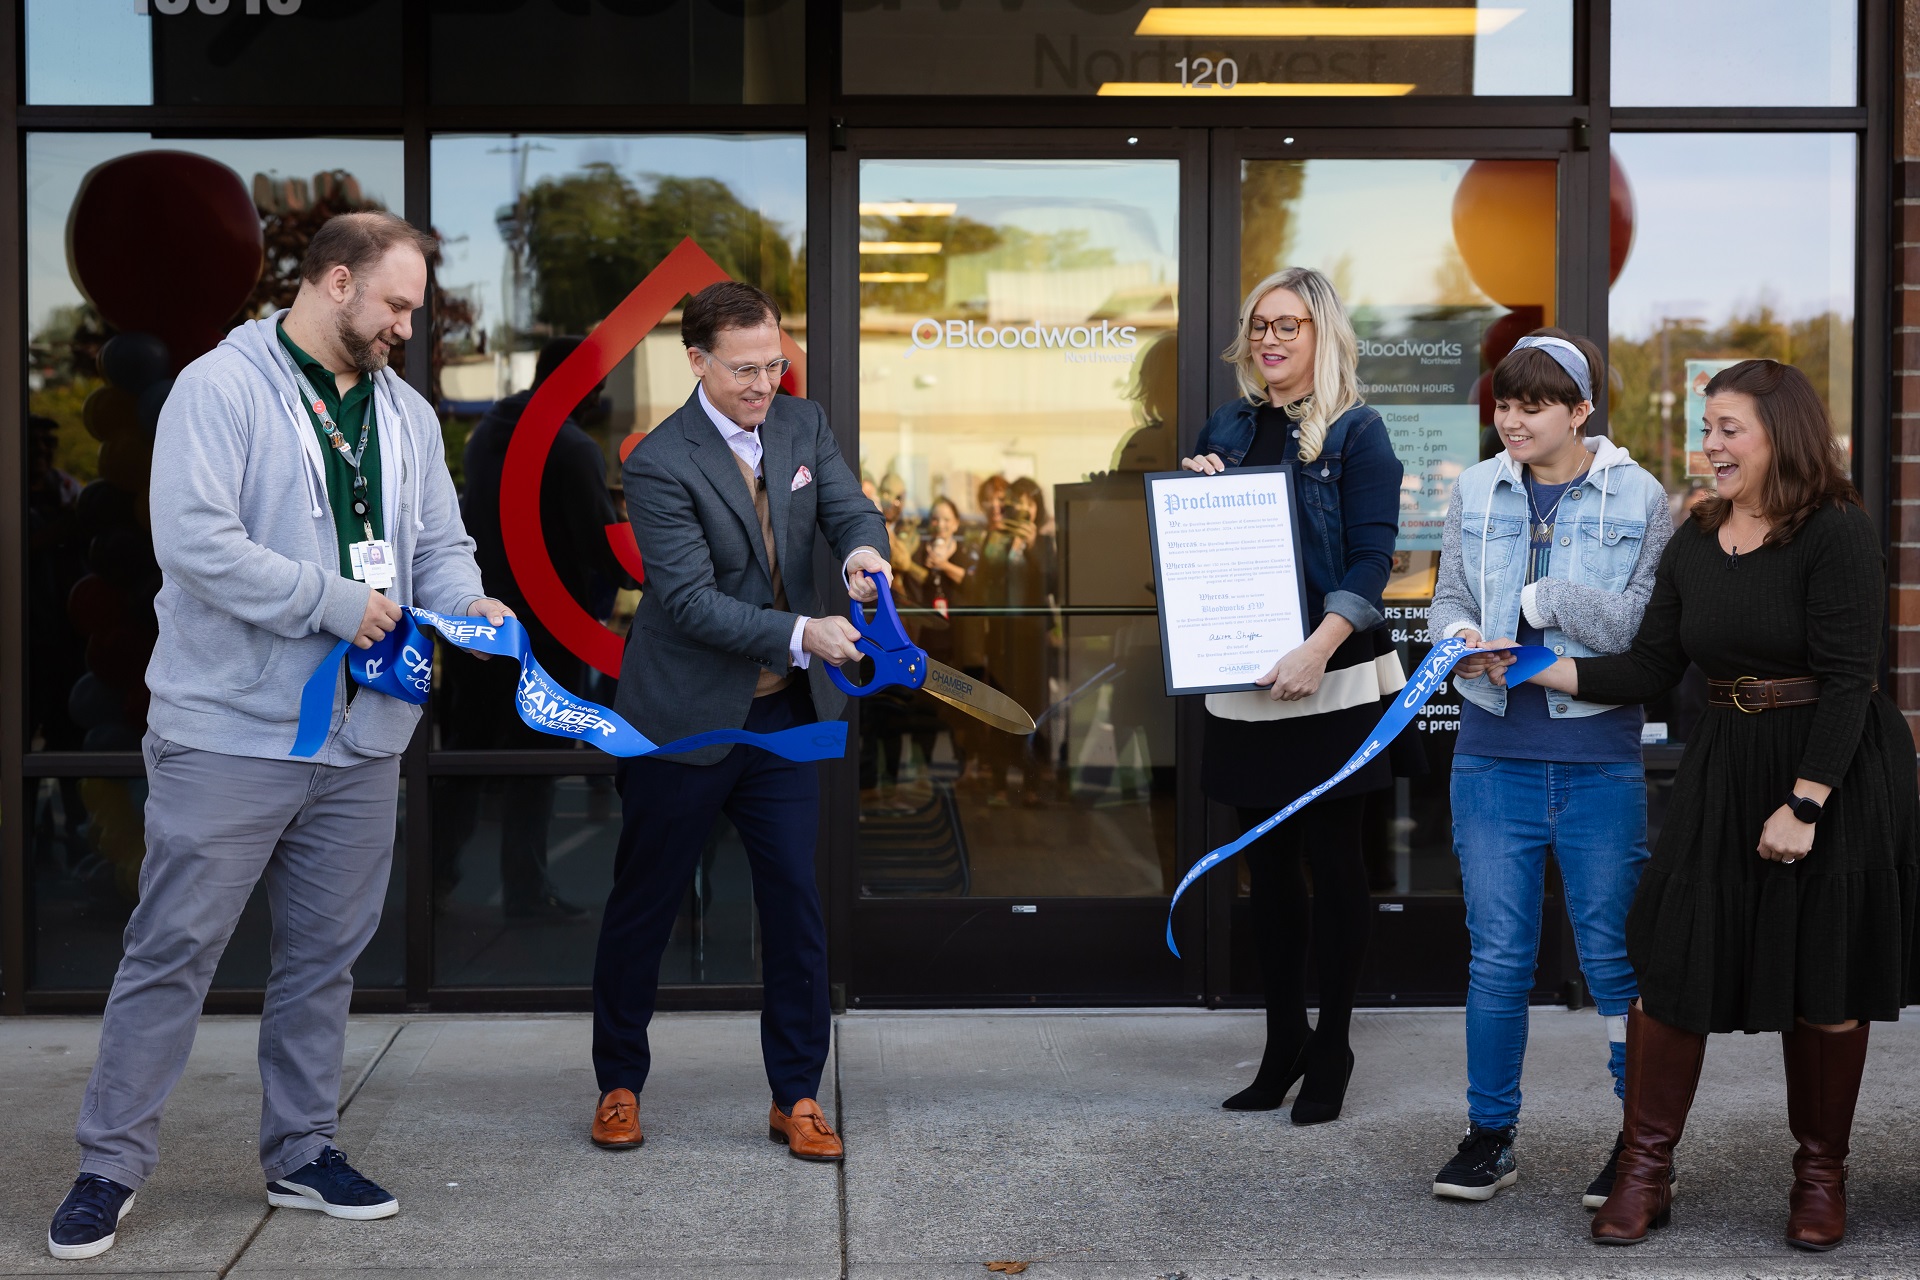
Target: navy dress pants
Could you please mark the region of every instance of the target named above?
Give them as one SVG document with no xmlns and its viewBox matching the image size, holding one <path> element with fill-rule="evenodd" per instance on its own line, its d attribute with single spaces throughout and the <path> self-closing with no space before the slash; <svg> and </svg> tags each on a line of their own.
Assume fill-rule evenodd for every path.
<svg viewBox="0 0 1920 1280">
<path fill-rule="evenodd" d="M 791 762 L 754 747 L 735 745 L 721 762 L 703 767 L 653 757 L 623 760 L 616 776 L 623 803 L 623 826 L 616 853 L 613 888 L 605 909 L 595 965 L 594 1065 L 601 1094 L 620 1087 L 640 1094 L 650 1070 L 648 1026 L 654 1012 L 661 960 L 696 866 L 717 816 L 724 812 L 738 830 L 747 852 L 760 925 L 764 1000 L 761 1024 L 763 1055 L 773 1100 L 785 1111 L 801 1098 L 816 1097 L 829 1046 L 831 1019 L 824 922 L 814 873 L 819 794 L 816 764 Z M 754 700 L 744 728 L 771 733 L 814 720 L 803 674 L 786 690 Z"/>
</svg>

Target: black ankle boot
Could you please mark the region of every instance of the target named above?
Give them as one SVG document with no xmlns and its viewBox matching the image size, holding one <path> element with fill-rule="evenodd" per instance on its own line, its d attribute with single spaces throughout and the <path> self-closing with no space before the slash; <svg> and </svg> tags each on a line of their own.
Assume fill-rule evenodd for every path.
<svg viewBox="0 0 1920 1280">
<path fill-rule="evenodd" d="M 1305 1072 L 1310 1040 L 1302 1040 L 1294 1050 L 1278 1049 L 1269 1041 L 1254 1081 L 1245 1089 L 1227 1099 L 1221 1104 L 1224 1109 L 1239 1111 L 1276 1111 L 1283 1103 L 1286 1095 Z"/>
<path fill-rule="evenodd" d="M 1292 1123 L 1298 1126 L 1324 1123 L 1339 1118 L 1355 1062 L 1354 1052 L 1343 1044 L 1336 1049 L 1314 1053 L 1305 1065 L 1305 1078 L 1291 1112 Z"/>
</svg>

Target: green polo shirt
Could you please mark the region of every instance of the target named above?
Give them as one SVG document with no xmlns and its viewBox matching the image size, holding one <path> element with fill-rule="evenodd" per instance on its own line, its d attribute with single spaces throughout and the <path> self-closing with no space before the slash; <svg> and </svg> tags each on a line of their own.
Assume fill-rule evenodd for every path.
<svg viewBox="0 0 1920 1280">
<path fill-rule="evenodd" d="M 320 397 L 350 446 L 357 447 L 363 423 L 372 426 L 360 468 L 367 480 L 370 510 L 365 522 L 351 511 L 354 471 L 330 441 L 310 405 L 304 408 L 320 443 L 325 466 L 328 495 L 338 538 L 339 572 L 351 577 L 350 545 L 366 538 L 365 524 L 370 524 L 374 539 L 384 538 L 381 495 L 380 434 L 374 419 L 373 377 L 365 374 L 343 397 L 338 390 L 334 374 L 294 343 L 281 325 L 276 327 L 280 341 Z"/>
</svg>

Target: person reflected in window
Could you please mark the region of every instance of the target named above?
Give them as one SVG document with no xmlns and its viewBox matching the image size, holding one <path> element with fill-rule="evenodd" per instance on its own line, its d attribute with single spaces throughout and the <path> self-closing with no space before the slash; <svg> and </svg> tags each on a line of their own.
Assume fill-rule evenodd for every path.
<svg viewBox="0 0 1920 1280">
<path fill-rule="evenodd" d="M 1670 1218 L 1670 1165 L 1698 1084 L 1708 1032 L 1780 1032 L 1785 1067 L 1788 1126 L 1798 1141 L 1786 1234 L 1789 1245 L 1820 1252 L 1841 1244 L 1846 1228 L 1845 1165 L 1872 1020 L 1896 1021 L 1909 998 L 1920 851 L 1913 738 L 1897 707 L 1875 682 L 1882 663 L 1887 576 L 1878 532 L 1860 503 L 1818 393 L 1800 370 L 1771 360 L 1746 360 L 1714 375 L 1706 388 L 1704 449 L 1718 489 L 1673 536 L 1632 649 L 1615 657 L 1562 658 L 1533 680 L 1551 690 L 1605 703 L 1641 702 L 1675 686 L 1692 660 L 1709 678 L 1709 708 L 1686 745 L 1663 826 L 1627 920 L 1627 943 L 1640 988 L 1627 1027 L 1625 1128 L 1614 1187 L 1590 1227 L 1597 1244 L 1635 1244 Z"/>
<path fill-rule="evenodd" d="M 1135 361 L 1127 395 L 1133 403 L 1134 429 L 1123 439 L 1113 458 L 1113 470 L 1125 472 L 1154 472 L 1174 469 L 1177 460 L 1178 402 L 1178 335 L 1170 330 L 1146 344 Z"/>
<path fill-rule="evenodd" d="M 1640 709 L 1553 696 L 1531 685 L 1510 690 L 1485 675 L 1491 659 L 1473 655 L 1454 668 L 1463 707 L 1450 780 L 1453 842 L 1461 870 L 1471 948 L 1466 1016 L 1468 1132 L 1432 1184 L 1435 1195 L 1478 1202 L 1518 1180 L 1515 1148 L 1549 852 L 1557 865 L 1585 982 L 1608 1031 L 1608 1066 L 1617 1096 L 1624 1096 L 1625 1015 L 1636 990 L 1624 943 L 1625 917 L 1646 859 L 1647 804 Z M 1607 368 L 1594 343 L 1547 327 L 1523 338 L 1492 374 L 1494 414 L 1502 452 L 1464 472 L 1449 498 L 1429 627 L 1436 639 L 1516 634 L 1521 642 L 1581 656 L 1623 652 L 1632 642 L 1672 529 L 1664 488 L 1622 448 L 1602 436 L 1585 436 Z M 1584 1198 L 1590 1208 L 1605 1201 L 1615 1175 L 1619 1143 Z"/>
<path fill-rule="evenodd" d="M 491 790 L 499 805 L 499 869 L 501 910 L 508 919 L 565 921 L 583 918 L 588 912 L 565 898 L 552 883 L 547 859 L 556 781 L 554 774 L 534 774 L 489 780 L 444 779 L 435 822 L 435 886 L 443 901 L 461 878 L 460 856 L 480 821 L 482 792 Z M 586 666 L 538 619 L 513 575 L 502 527 L 500 492 L 510 443 L 533 396 L 585 339 L 563 336 L 548 341 L 539 352 L 532 386 L 496 402 L 473 429 L 463 453 L 464 490 L 460 506 L 487 592 L 513 606 L 526 627 L 535 659 L 566 689 L 586 697 Z M 606 529 L 616 521 L 602 448 L 579 424 L 594 417 L 604 387 L 601 383 L 574 406 L 555 437 L 541 476 L 540 519 L 548 555 L 568 594 L 584 609 L 595 596 L 596 580 L 625 582 L 628 578 L 611 549 Z M 530 729 L 513 710 L 520 670 L 512 661 L 484 661 L 452 646 L 441 646 L 443 671 L 437 694 L 437 718 L 446 749 L 573 750 L 573 741 Z"/>
<path fill-rule="evenodd" d="M 991 664 L 998 686 L 1038 719 L 1049 702 L 1048 685 L 1052 668 L 1053 640 L 1051 615 L 1057 568 L 1053 527 L 1041 486 L 1029 477 L 1016 478 L 1009 486 L 1005 530 L 1004 613 L 996 620 Z M 1011 765 L 1021 768 L 1022 803 L 1031 807 L 1041 803 L 1041 782 L 1046 769 L 1046 749 L 1034 739 L 994 732 L 989 739 L 990 806 L 1009 805 Z"/>
<path fill-rule="evenodd" d="M 1308 639 L 1276 660 L 1250 691 L 1207 695 L 1201 785 L 1209 799 L 1236 807 L 1244 830 L 1331 777 L 1363 743 L 1382 713 L 1384 700 L 1406 682 L 1385 628 L 1382 602 L 1397 534 L 1402 469 L 1380 415 L 1359 399 L 1356 338 L 1342 301 L 1323 273 L 1292 267 L 1261 280 L 1242 302 L 1235 340 L 1225 353 L 1242 395 L 1213 413 L 1183 468 L 1211 476 L 1238 466 L 1290 466 L 1297 481 Z M 1274 1110 L 1301 1081 L 1291 1116 L 1296 1125 L 1337 1119 L 1354 1066 L 1348 1028 L 1373 913 L 1361 844 L 1366 795 L 1393 785 L 1389 753 L 1383 752 L 1246 850 L 1251 881 L 1250 903 L 1267 1002 L 1267 1043 L 1254 1082 L 1222 1104 L 1231 1110 Z M 1306 977 L 1310 938 L 1321 1008 L 1317 1027 L 1306 1020 Z M 1312 866 L 1312 896 L 1302 876 L 1303 858 Z"/>
<path fill-rule="evenodd" d="M 860 784 L 863 791 L 887 792 L 901 784 L 904 747 L 919 721 L 929 718 L 919 705 L 923 700 L 915 692 L 891 686 L 861 700 Z M 914 554 L 921 537 L 918 522 L 908 515 L 907 482 L 890 470 L 880 479 L 873 499 L 886 524 L 893 581 L 900 584 L 896 607 L 911 607 L 915 584 L 924 571 L 915 565 Z M 920 643 L 923 621 L 909 612 L 902 620 L 909 637 Z"/>
<path fill-rule="evenodd" d="M 975 495 L 982 519 L 967 530 L 965 538 L 973 550 L 974 569 L 965 585 L 967 612 L 954 619 L 954 661 L 965 674 L 997 688 L 995 661 L 1002 621 L 993 611 L 1005 607 L 1008 555 L 1011 539 L 1006 527 L 1008 480 L 997 473 L 979 482 Z M 968 716 L 957 726 L 963 737 L 970 768 L 962 775 L 962 785 L 984 789 L 988 777 L 982 762 L 996 732 Z"/>
<path fill-rule="evenodd" d="M 960 620 L 952 617 L 952 610 L 969 602 L 972 579 L 979 564 L 979 548 L 962 537 L 959 509 L 949 498 L 941 496 L 930 507 L 926 534 L 915 548 L 912 565 L 917 572 L 908 589 L 914 604 L 930 611 L 932 616 L 921 615 L 917 641 L 933 659 L 959 669 L 962 664 L 956 653 L 955 629 Z M 957 764 L 964 768 L 961 725 L 973 718 L 958 712 L 945 713 L 945 708 L 939 704 L 922 712 L 934 716 L 933 724 L 916 723 L 913 736 L 927 765 L 931 765 L 939 724 L 948 725 Z"/>
<path fill-rule="evenodd" d="M 1147 801 L 1163 893 L 1171 894 L 1183 874 L 1176 842 L 1175 765 L 1171 758 L 1155 759 L 1153 753 L 1154 727 L 1167 724 L 1158 619 L 1150 615 L 1122 618 L 1114 624 L 1112 662 L 1118 669 L 1112 681 L 1109 708 L 1116 760 L 1124 760 L 1133 748 L 1151 780 Z M 1116 450 L 1112 467 L 1117 472 L 1154 472 L 1174 469 L 1178 461 L 1178 334 L 1169 330 L 1147 344 L 1136 359 L 1128 392 L 1136 425 Z M 1120 787 L 1121 800 L 1131 803 L 1140 797 L 1130 772 Z M 1142 556 L 1138 567 L 1141 581 L 1150 591 L 1151 568 Z"/>
</svg>

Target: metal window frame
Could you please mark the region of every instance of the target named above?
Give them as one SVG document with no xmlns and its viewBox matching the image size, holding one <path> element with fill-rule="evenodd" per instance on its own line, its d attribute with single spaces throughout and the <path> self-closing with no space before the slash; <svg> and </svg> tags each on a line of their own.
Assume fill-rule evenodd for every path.
<svg viewBox="0 0 1920 1280">
<path fill-rule="evenodd" d="M 892 99 L 840 96 L 840 6 L 833 0 L 809 0 L 805 102 L 799 105 L 595 105 L 589 131 L 575 106 L 436 106 L 428 101 L 429 0 L 401 0 L 402 100 L 398 107 L 122 107 L 24 105 L 24 0 L 0 0 L 0 245 L 0 291 L 12 291 L 13 304 L 0 309 L 0 388 L 22 411 L 0 417 L 0 493 L 21 494 L 25 478 L 25 337 L 24 138 L 28 132 L 134 132 L 183 137 L 397 136 L 402 140 L 406 215 L 423 226 L 431 219 L 431 140 L 444 134 L 794 132 L 807 138 L 808 309 L 812 327 L 831 333 L 847 300 L 834 292 L 833 251 L 852 219 L 831 197 L 830 157 L 852 129 L 914 131 L 924 145 L 986 129 L 1040 132 L 1204 130 L 1203 169 L 1216 167 L 1217 131 L 1285 128 L 1299 135 L 1350 135 L 1377 155 L 1392 139 L 1416 148 L 1451 130 L 1473 135 L 1572 130 L 1586 164 L 1567 163 L 1562 198 L 1587 217 L 1563 220 L 1562 296 L 1586 301 L 1579 316 L 1590 332 L 1607 332 L 1606 256 L 1588 251 L 1606 243 L 1608 160 L 1612 132 L 1842 132 L 1858 137 L 1854 391 L 1856 480 L 1885 539 L 1889 520 L 1894 115 L 1900 72 L 1893 0 L 1859 0 L 1859 103 L 1837 108 L 1611 108 L 1611 0 L 1574 0 L 1574 94 L 1564 98 L 1261 100 L 1213 103 L 1032 97 Z M 0 528 L 0 771 L 0 856 L 0 1016 L 44 1009 L 98 1009 L 106 993 L 28 991 L 24 804 L 31 779 L 139 776 L 137 753 L 25 752 L 25 508 L 17 505 Z M 429 749 L 425 726 L 402 760 L 408 788 L 405 991 L 368 991 L 355 1002 L 366 1008 L 546 1008 L 579 1006 L 581 988 L 442 988 L 432 982 L 431 779 L 503 772 L 606 773 L 612 762 L 563 752 L 445 752 Z M 844 983 L 850 946 L 855 763 L 826 765 L 820 869 L 835 983 Z M 835 350 L 816 363 L 813 393 L 827 407 L 843 448 L 856 456 L 853 353 Z M 1204 415 L 1205 351 L 1182 352 L 1182 412 L 1192 432 Z M 663 990 L 661 1003 L 746 1008 L 753 987 Z M 1210 226 L 1183 192 L 1182 213 L 1203 257 L 1225 214 L 1213 196 Z M 1184 849 L 1204 847 L 1205 807 L 1183 802 L 1177 826 Z M 1179 709 L 1176 733 L 1182 762 L 1197 751 L 1198 705 Z M 258 994 L 224 991 L 209 997 L 209 1008 L 257 1008 Z M 1224 950 L 1209 943 L 1206 988 L 1224 992 Z M 427 377 L 424 327 L 408 351 L 416 386 Z"/>
</svg>

